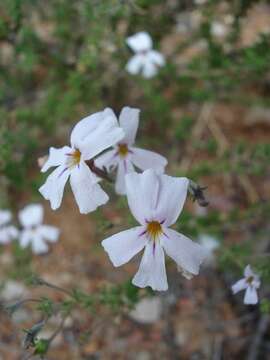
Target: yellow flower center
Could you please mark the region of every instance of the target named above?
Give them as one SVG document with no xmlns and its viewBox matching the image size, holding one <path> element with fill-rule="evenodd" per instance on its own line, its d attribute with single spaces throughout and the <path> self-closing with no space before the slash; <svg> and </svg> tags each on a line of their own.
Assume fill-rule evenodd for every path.
<svg viewBox="0 0 270 360">
<path fill-rule="evenodd" d="M 249 276 L 246 280 L 247 283 L 252 284 L 252 283 L 254 279 L 254 277 L 253 276 Z"/>
<path fill-rule="evenodd" d="M 146 231 L 150 238 L 155 242 L 162 233 L 162 229 L 161 224 L 157 221 L 152 221 L 148 223 Z"/>
<path fill-rule="evenodd" d="M 125 144 L 118 144 L 118 153 L 120 157 L 125 158 L 128 154 L 129 151 L 127 145 Z"/>
<path fill-rule="evenodd" d="M 79 164 L 81 159 L 81 152 L 77 149 L 75 149 L 72 153 L 68 154 L 69 157 L 67 163 L 68 167 L 71 168 Z"/>
</svg>

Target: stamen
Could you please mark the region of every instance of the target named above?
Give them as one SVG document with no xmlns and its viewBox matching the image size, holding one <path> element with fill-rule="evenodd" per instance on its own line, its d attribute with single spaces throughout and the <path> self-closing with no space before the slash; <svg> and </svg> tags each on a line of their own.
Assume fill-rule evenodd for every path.
<svg viewBox="0 0 270 360">
<path fill-rule="evenodd" d="M 129 151 L 128 146 L 125 144 L 118 144 L 118 155 L 123 158 L 124 158 L 128 155 Z"/>
<path fill-rule="evenodd" d="M 155 242 L 163 232 L 162 229 L 161 224 L 157 221 L 152 221 L 148 223 L 146 231 L 150 238 Z"/>
<path fill-rule="evenodd" d="M 77 149 L 76 148 L 73 152 L 66 154 L 66 155 L 70 157 L 68 158 L 66 163 L 68 168 L 71 168 L 77 165 L 79 166 L 81 159 L 81 152 Z"/>
</svg>

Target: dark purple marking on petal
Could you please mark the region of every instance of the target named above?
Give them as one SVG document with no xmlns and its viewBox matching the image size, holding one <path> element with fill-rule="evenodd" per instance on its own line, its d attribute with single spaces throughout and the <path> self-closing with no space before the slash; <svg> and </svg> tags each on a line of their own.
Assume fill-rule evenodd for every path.
<svg viewBox="0 0 270 360">
<path fill-rule="evenodd" d="M 155 256 L 155 253 L 156 245 L 155 241 L 153 241 L 153 256 Z"/>
<path fill-rule="evenodd" d="M 169 237 L 163 230 L 162 233 L 165 237 L 169 238 Z"/>
<path fill-rule="evenodd" d="M 58 176 L 58 178 L 62 176 L 67 169 L 68 171 L 68 167 L 64 168 Z"/>
<path fill-rule="evenodd" d="M 165 219 L 160 222 L 161 225 L 165 223 L 164 222 L 167 220 Z"/>
<path fill-rule="evenodd" d="M 142 236 L 146 234 L 147 230 L 145 230 L 138 235 L 141 236 Z"/>
</svg>

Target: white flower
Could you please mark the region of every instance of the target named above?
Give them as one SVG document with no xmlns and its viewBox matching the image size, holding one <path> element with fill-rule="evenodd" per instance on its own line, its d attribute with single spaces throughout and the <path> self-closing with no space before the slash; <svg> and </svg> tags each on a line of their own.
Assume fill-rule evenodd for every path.
<svg viewBox="0 0 270 360">
<path fill-rule="evenodd" d="M 152 50 L 153 44 L 152 40 L 149 34 L 145 32 L 140 32 L 136 34 L 127 38 L 126 41 L 128 45 L 135 53 L 135 54 L 128 62 L 126 66 L 127 71 L 132 74 L 138 74 L 142 72 L 143 77 L 150 78 L 156 75 L 159 67 L 165 65 L 165 60 L 163 55 L 159 51 Z"/>
<path fill-rule="evenodd" d="M 199 273 L 199 267 L 205 256 L 203 248 L 183 235 L 168 227 L 175 223 L 181 212 L 185 201 L 189 182 L 187 178 L 175 178 L 162 174 L 158 174 L 150 168 L 141 174 L 131 173 L 126 175 L 127 198 L 130 209 L 133 215 L 140 224 L 139 226 L 123 231 L 108 238 L 102 241 L 103 246 L 114 266 L 118 267 L 126 263 L 139 252 L 144 249 L 144 253 L 142 259 L 139 269 L 132 281 L 135 286 L 142 287 L 150 286 L 154 290 L 168 290 L 164 251 L 183 269 L 189 273 L 195 275 Z"/>
<path fill-rule="evenodd" d="M 0 244 L 6 244 L 10 242 L 11 240 L 15 239 L 18 235 L 18 231 L 16 227 L 9 224 L 12 218 L 12 215 L 10 211 L 8 210 L 0 210 Z"/>
<path fill-rule="evenodd" d="M 167 164 L 167 160 L 162 156 L 154 152 L 138 148 L 133 146 L 134 144 L 139 122 L 139 116 L 140 110 L 135 108 L 124 107 L 121 112 L 119 118 L 120 127 L 122 128 L 125 134 L 124 138 L 111 150 L 103 154 L 95 160 L 95 165 L 101 168 L 105 167 L 109 171 L 117 167 L 117 173 L 116 178 L 115 189 L 118 194 L 125 194 L 125 174 L 135 171 L 134 166 L 142 170 L 145 170 L 151 168 L 159 172 L 164 172 L 164 168 Z M 117 120 L 112 111 L 112 115 Z"/>
<path fill-rule="evenodd" d="M 59 236 L 59 231 L 56 227 L 42 224 L 43 220 L 44 211 L 42 205 L 38 204 L 30 204 L 21 210 L 18 215 L 21 224 L 23 229 L 19 235 L 19 241 L 20 245 L 24 248 L 31 245 L 32 249 L 35 254 L 40 254 L 48 252 L 48 246 L 45 241 L 56 242 Z"/>
<path fill-rule="evenodd" d="M 216 21 L 214 21 L 211 25 L 211 30 L 210 30 L 212 35 L 218 38 L 221 38 L 227 35 L 228 31 L 228 28 L 223 23 Z"/>
<path fill-rule="evenodd" d="M 95 210 L 99 206 L 104 204 L 109 200 L 108 196 L 102 189 L 98 183 L 100 180 L 89 168 L 85 161 L 92 159 L 101 152 L 118 142 L 124 135 L 123 130 L 119 128 L 117 121 L 114 116 L 110 116 L 113 112 L 109 109 L 104 110 L 89 116 L 81 120 L 74 128 L 71 134 L 71 147 L 65 146 L 59 149 L 51 147 L 48 159 L 41 169 L 42 172 L 46 172 L 50 167 L 57 167 L 48 177 L 44 185 L 40 187 L 39 191 L 45 198 L 50 201 L 52 209 L 54 210 L 60 207 L 66 182 L 70 177 L 70 185 L 81 213 L 85 214 Z"/>
<path fill-rule="evenodd" d="M 244 304 L 256 304 L 258 303 L 258 299 L 257 290 L 260 286 L 260 280 L 258 275 L 252 271 L 252 270 L 249 264 L 245 267 L 244 274 L 244 278 L 243 278 L 238 281 L 232 286 L 232 290 L 233 294 L 235 294 L 242 290 L 246 290 L 245 293 L 244 300 Z"/>
</svg>

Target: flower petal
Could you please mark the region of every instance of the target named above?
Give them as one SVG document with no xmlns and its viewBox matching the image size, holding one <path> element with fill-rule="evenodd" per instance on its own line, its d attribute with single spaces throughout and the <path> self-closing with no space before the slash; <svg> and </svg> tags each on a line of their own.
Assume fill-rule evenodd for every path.
<svg viewBox="0 0 270 360">
<path fill-rule="evenodd" d="M 115 149 L 111 150 L 110 150 L 100 155 L 96 158 L 94 162 L 97 167 L 101 169 L 104 167 L 109 171 L 116 166 L 117 166 L 118 162 L 118 157 Z"/>
<path fill-rule="evenodd" d="M 248 286 L 245 293 L 244 300 L 244 304 L 248 305 L 250 304 L 254 305 L 258 303 L 258 295 L 256 290 L 255 287 L 251 286 Z"/>
<path fill-rule="evenodd" d="M 118 164 L 116 178 L 115 187 L 116 193 L 122 195 L 126 194 L 126 188 L 125 179 L 125 175 L 128 173 L 134 172 L 134 168 L 132 164 L 129 160 L 125 159 L 123 160 L 121 159 Z"/>
<path fill-rule="evenodd" d="M 117 267 L 122 265 L 126 263 L 134 256 L 143 249 L 146 244 L 147 240 L 145 236 L 140 236 L 143 230 L 141 226 L 127 230 L 123 231 L 108 238 L 102 241 L 102 245 L 109 256 L 114 266 Z"/>
<path fill-rule="evenodd" d="M 45 199 L 50 201 L 51 207 L 54 211 L 55 210 L 60 207 L 62 201 L 64 189 L 66 183 L 68 179 L 70 174 L 70 170 L 63 165 L 61 165 L 52 172 L 48 177 L 45 183 L 39 188 L 39 192 L 42 194 Z"/>
<path fill-rule="evenodd" d="M 122 143 L 123 141 L 129 145 L 133 144 L 135 140 L 138 127 L 139 123 L 139 118 L 140 110 L 136 108 L 126 107 L 124 107 L 121 112 L 119 116 L 119 119 L 120 127 L 123 128 L 125 135 L 124 139 L 122 139 Z"/>
<path fill-rule="evenodd" d="M 80 145 L 80 152 L 81 150 L 83 160 L 88 160 L 92 158 L 100 153 L 104 150 L 114 145 L 124 137 L 124 131 L 119 126 L 116 118 L 113 114 L 113 116 L 107 116 L 102 119 L 99 124 L 84 140 Z"/>
<path fill-rule="evenodd" d="M 91 172 L 87 165 L 82 161 L 79 166 L 77 166 L 72 170 L 70 178 L 70 182 L 73 193 L 80 210 L 81 214 L 86 214 L 92 211 L 96 210 L 97 207 L 106 203 L 109 199 L 108 195 L 104 192 L 97 182 L 96 177 Z"/>
<path fill-rule="evenodd" d="M 22 230 L 19 235 L 19 243 L 22 248 L 26 248 L 30 243 L 31 245 L 32 239 L 32 231 L 30 230 Z"/>
<path fill-rule="evenodd" d="M 250 265 L 247 265 L 244 270 L 244 276 L 247 277 L 253 276 L 255 275 L 253 271 L 254 270 L 252 270 Z"/>
<path fill-rule="evenodd" d="M 147 58 L 146 58 L 143 65 L 142 70 L 142 75 L 146 78 L 150 78 L 154 77 L 157 73 L 158 72 L 158 68 L 157 65 L 152 62 L 151 59 Z"/>
<path fill-rule="evenodd" d="M 154 248 L 154 244 L 151 240 L 146 245 L 142 260 L 140 264 L 139 269 L 132 281 L 133 284 L 139 287 L 143 288 L 149 286 L 154 290 L 160 291 L 164 291 L 168 289 L 167 277 L 166 273 L 164 252 L 162 248 L 158 242 Z"/>
<path fill-rule="evenodd" d="M 59 148 L 50 147 L 48 160 L 45 163 L 41 169 L 41 172 L 45 172 L 51 167 L 55 167 L 64 164 L 66 160 L 66 154 L 71 152 L 73 150 L 69 147 L 67 146 L 63 146 L 65 147 Z"/>
<path fill-rule="evenodd" d="M 139 74 L 141 70 L 144 65 L 145 60 L 144 62 L 145 57 L 143 55 L 139 54 L 132 56 L 130 60 L 127 63 L 125 69 L 126 67 L 126 71 L 133 75 Z"/>
<path fill-rule="evenodd" d="M 164 221 L 164 226 L 169 226 L 175 223 L 181 212 L 185 202 L 187 194 L 189 181 L 186 177 L 176 178 L 163 174 L 159 176 L 160 187 L 157 206 L 156 213 L 160 221 Z"/>
<path fill-rule="evenodd" d="M 199 269 L 202 262 L 206 258 L 207 253 L 202 246 L 194 242 L 185 236 L 171 229 L 165 228 L 164 233 L 165 231 L 166 237 L 164 234 L 161 238 L 161 244 L 168 256 L 170 256 L 181 268 L 190 273 L 196 275 L 199 273 Z"/>
<path fill-rule="evenodd" d="M 165 64 L 165 59 L 163 55 L 159 52 L 154 50 L 151 50 L 147 55 L 149 59 L 149 61 L 150 61 L 155 64 L 159 66 L 164 66 Z"/>
<path fill-rule="evenodd" d="M 159 188 L 159 183 L 158 178 L 156 174 L 153 169 L 149 169 L 140 174 L 134 172 L 127 174 L 125 178 L 126 182 L 126 190 L 129 207 L 133 215 L 137 220 L 137 221 L 143 225 L 145 225 L 146 221 L 151 221 L 155 212 L 155 207 L 156 207 Z"/>
<path fill-rule="evenodd" d="M 36 234 L 33 239 L 32 242 L 32 251 L 36 254 L 38 255 L 43 254 L 48 252 L 49 248 L 45 241 L 43 239 L 40 235 Z"/>
<path fill-rule="evenodd" d="M 76 124 L 71 133 L 70 139 L 72 147 L 75 148 L 79 148 L 81 144 L 85 139 L 90 134 L 97 128 L 99 127 L 104 118 L 104 111 L 106 110 L 102 110 L 86 117 L 81 120 Z M 107 109 L 106 115 L 110 111 L 111 116 L 115 115 L 111 109 Z"/>
<path fill-rule="evenodd" d="M 43 206 L 40 204 L 32 204 L 25 206 L 20 212 L 19 210 L 18 217 L 20 222 L 23 227 L 27 228 L 41 224 L 43 220 L 44 213 Z"/>
<path fill-rule="evenodd" d="M 16 227 L 12 226 L 7 226 L 0 229 L 0 244 L 6 244 L 10 242 L 12 240 L 18 237 L 19 232 L 18 231 Z"/>
<path fill-rule="evenodd" d="M 238 292 L 243 290 L 247 288 L 248 286 L 248 285 L 245 278 L 239 280 L 231 287 L 233 294 L 239 293 Z"/>
<path fill-rule="evenodd" d="M 154 152 L 134 147 L 133 146 L 130 150 L 132 151 L 131 157 L 131 161 L 133 162 L 135 166 L 142 170 L 150 169 L 151 168 L 155 170 L 157 172 L 164 172 L 164 169 L 167 164 L 167 159 L 164 157 Z"/>
<path fill-rule="evenodd" d="M 127 38 L 126 41 L 129 47 L 135 52 L 139 52 L 146 51 L 151 49 L 153 45 L 152 40 L 150 36 L 147 32 L 139 32 Z"/>
<path fill-rule="evenodd" d="M 5 224 L 6 224 L 11 221 L 12 217 L 12 215 L 11 211 L 7 210 L 0 210 L 0 226 L 1 226 Z"/>
<path fill-rule="evenodd" d="M 53 226 L 46 225 L 42 225 L 38 227 L 37 231 L 41 237 L 47 240 L 52 242 L 56 242 L 58 240 L 60 232 L 59 229 Z"/>
</svg>

